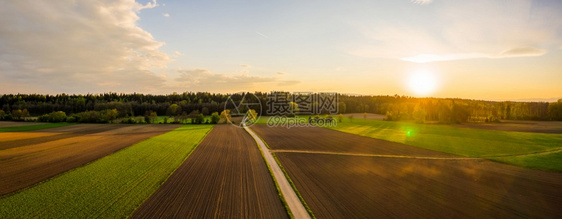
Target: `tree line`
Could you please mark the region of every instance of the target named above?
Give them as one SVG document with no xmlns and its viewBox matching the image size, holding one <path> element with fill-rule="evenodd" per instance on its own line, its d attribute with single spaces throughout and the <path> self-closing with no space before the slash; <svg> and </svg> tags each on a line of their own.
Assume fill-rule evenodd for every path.
<svg viewBox="0 0 562 219">
<path fill-rule="evenodd" d="M 364 112 L 370 113 L 385 114 L 387 120 L 415 120 L 420 122 L 427 121 L 438 121 L 444 123 L 483 122 L 495 122 L 501 120 L 562 120 L 562 99 L 555 102 L 525 102 L 503 101 L 492 101 L 476 100 L 453 98 L 419 98 L 404 96 L 347 96 L 343 95 L 340 99 L 347 107 L 348 112 L 353 112 L 357 113 Z"/>
<path fill-rule="evenodd" d="M 193 119 L 198 115 L 209 116 L 213 113 L 221 113 L 230 103 L 226 102 L 231 95 L 240 98 L 241 94 L 226 94 L 202 92 L 185 92 L 180 94 L 176 93 L 164 95 L 111 93 L 81 95 L 77 94 L 60 94 L 54 95 L 32 94 L 6 94 L 0 96 L 0 120 L 22 120 L 29 117 L 42 117 L 48 121 L 52 116 L 54 121 L 62 117 L 61 113 L 55 114 L 51 113 L 61 112 L 68 116 L 73 116 L 74 122 L 106 122 L 116 118 L 128 118 L 141 116 L 153 120 L 155 115 L 165 115 L 180 120 Z M 415 120 L 419 122 L 430 121 L 437 121 L 445 123 L 480 122 L 492 122 L 505 119 L 512 120 L 562 120 L 562 99 L 555 102 L 532 102 L 490 101 L 448 98 L 419 98 L 404 96 L 369 96 L 339 95 L 337 103 L 338 113 L 370 113 L 385 114 L 387 120 Z M 262 92 L 253 93 L 261 102 L 261 111 L 254 107 L 259 115 L 267 115 L 268 104 L 268 93 Z"/>
</svg>

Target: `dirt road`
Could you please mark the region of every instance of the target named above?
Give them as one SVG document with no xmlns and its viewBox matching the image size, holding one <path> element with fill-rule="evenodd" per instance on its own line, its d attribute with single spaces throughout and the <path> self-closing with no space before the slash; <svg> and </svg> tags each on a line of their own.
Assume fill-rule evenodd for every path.
<svg viewBox="0 0 562 219">
<path fill-rule="evenodd" d="M 259 146 L 263 154 L 266 161 L 272 171 L 274 176 L 291 212 L 295 218 L 310 218 L 310 216 L 302 203 L 289 183 L 283 172 L 273 157 L 263 141 L 248 127 L 244 126 L 244 129 L 252 136 Z"/>
</svg>

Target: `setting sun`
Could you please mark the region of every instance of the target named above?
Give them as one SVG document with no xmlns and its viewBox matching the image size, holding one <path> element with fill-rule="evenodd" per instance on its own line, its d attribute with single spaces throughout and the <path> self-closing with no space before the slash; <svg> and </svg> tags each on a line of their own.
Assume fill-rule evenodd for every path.
<svg viewBox="0 0 562 219">
<path fill-rule="evenodd" d="M 409 77 L 408 85 L 409 89 L 417 96 L 427 96 L 432 94 L 436 91 L 437 85 L 437 79 L 433 73 L 429 71 L 425 70 L 419 70 L 415 72 Z"/>
</svg>

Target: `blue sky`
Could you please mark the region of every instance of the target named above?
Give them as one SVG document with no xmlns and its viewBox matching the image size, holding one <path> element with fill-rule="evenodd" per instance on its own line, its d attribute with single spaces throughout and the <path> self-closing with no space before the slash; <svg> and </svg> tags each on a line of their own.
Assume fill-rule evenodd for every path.
<svg viewBox="0 0 562 219">
<path fill-rule="evenodd" d="M 3 17 L 0 29 L 0 93 L 60 93 L 134 92 L 159 93 L 194 91 L 224 92 L 285 90 L 292 91 L 337 91 L 341 93 L 451 97 L 501 100 L 505 99 L 554 98 L 562 96 L 562 30 L 562 1 L 412 1 L 408 0 L 380 1 L 217 1 L 100 1 L 88 0 L 76 2 L 63 0 L 55 3 L 44 1 L 26 1 L 10 2 L 0 11 Z M 411 84 L 412 78 L 427 79 L 432 86 L 429 92 L 422 93 Z"/>
</svg>

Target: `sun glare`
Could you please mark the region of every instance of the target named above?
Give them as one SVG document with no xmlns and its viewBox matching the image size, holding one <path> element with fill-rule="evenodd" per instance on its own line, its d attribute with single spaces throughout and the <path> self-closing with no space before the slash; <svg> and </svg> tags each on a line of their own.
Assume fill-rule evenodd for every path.
<svg viewBox="0 0 562 219">
<path fill-rule="evenodd" d="M 434 93 L 437 87 L 437 79 L 435 75 L 431 72 L 426 70 L 421 70 L 414 72 L 410 77 L 408 83 L 409 88 L 415 95 L 420 96 L 426 96 L 430 95 Z"/>
</svg>

